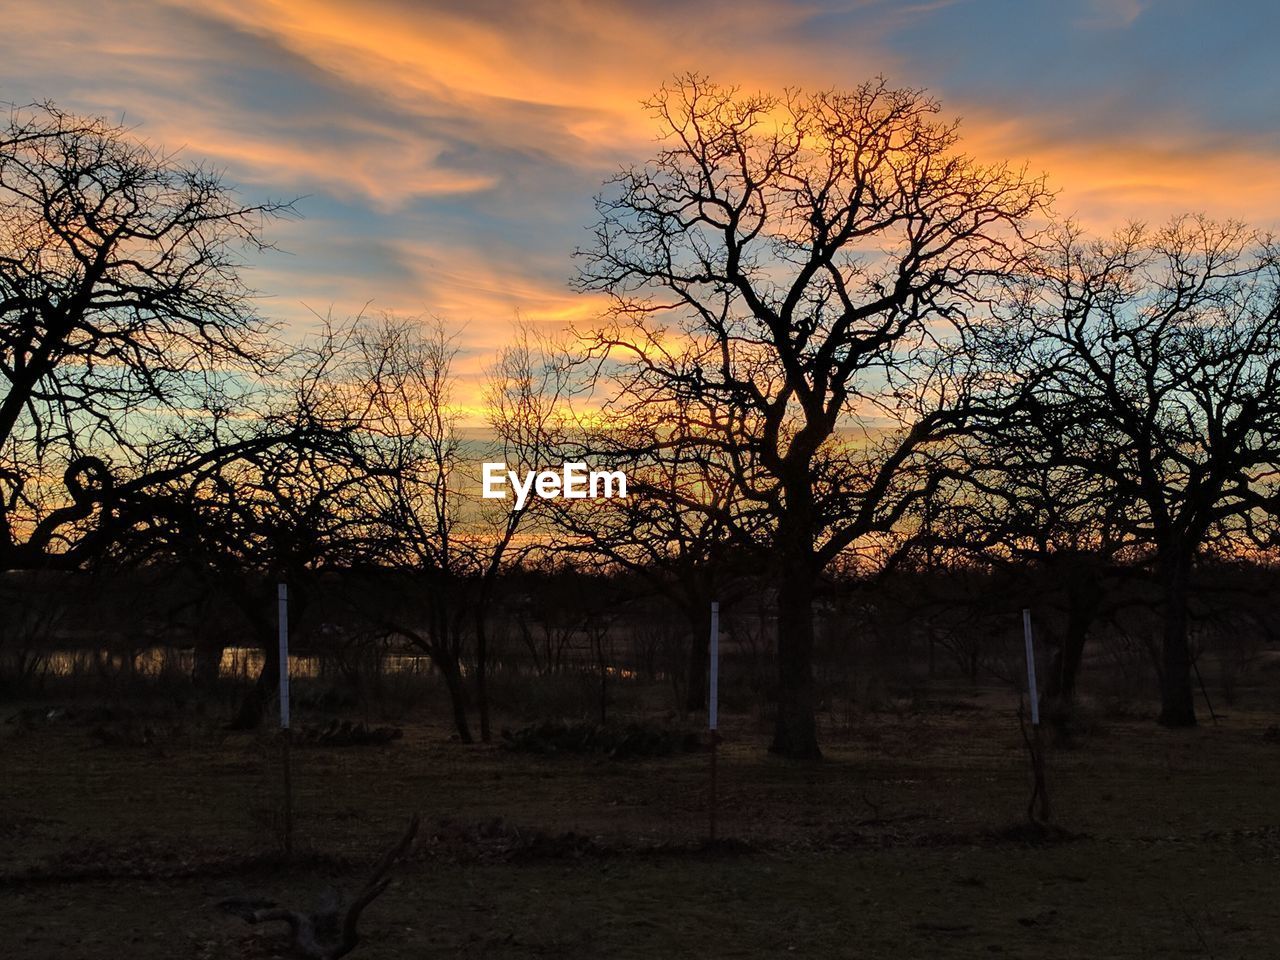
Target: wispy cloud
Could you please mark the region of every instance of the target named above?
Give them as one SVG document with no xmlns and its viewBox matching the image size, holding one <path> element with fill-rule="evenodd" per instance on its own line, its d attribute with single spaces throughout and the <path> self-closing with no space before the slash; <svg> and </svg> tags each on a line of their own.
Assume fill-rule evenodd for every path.
<svg viewBox="0 0 1280 960">
<path fill-rule="evenodd" d="M 1151 0 L 1090 0 L 1087 4 L 1088 11 L 1077 21 L 1082 27 L 1100 29 L 1119 29 L 1131 27 L 1151 4 Z"/>
<path fill-rule="evenodd" d="M 1279 6 L 1262 1 L 1241 4 L 1234 22 L 1204 6 L 1132 0 L 1067 0 L 1060 4 L 997 4 L 975 0 L 709 0 L 510 2 L 283 0 L 51 0 L 10 6 L 0 38 L 0 99 L 55 98 L 71 108 L 124 116 L 154 141 L 215 163 L 253 196 L 300 197 L 303 220 L 275 225 L 271 236 L 289 253 L 264 255 L 253 282 L 274 295 L 265 308 L 291 323 L 306 324 L 312 310 L 351 313 L 365 305 L 443 317 L 464 328 L 468 376 L 476 376 L 484 351 L 501 343 L 515 314 L 549 326 L 588 319 L 599 303 L 569 290 L 572 248 L 586 241 L 593 192 L 619 165 L 643 160 L 654 151 L 654 127 L 638 103 L 674 73 L 694 70 L 750 88 L 847 86 L 882 72 L 894 83 L 931 86 L 949 112 L 963 114 L 967 147 L 987 159 L 1007 158 L 1049 171 L 1063 208 L 1102 228 L 1130 218 L 1159 220 L 1188 208 L 1280 226 L 1280 105 L 1267 85 Z"/>
</svg>

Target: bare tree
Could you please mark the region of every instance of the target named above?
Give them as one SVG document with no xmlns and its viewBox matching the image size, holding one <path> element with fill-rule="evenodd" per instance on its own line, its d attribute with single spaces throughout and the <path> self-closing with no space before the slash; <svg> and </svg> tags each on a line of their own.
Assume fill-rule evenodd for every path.
<svg viewBox="0 0 1280 960">
<path fill-rule="evenodd" d="M 462 742 L 471 742 L 470 701 L 463 663 L 470 637 L 471 615 L 464 562 L 467 555 L 462 513 L 466 475 L 453 392 L 452 366 L 458 347 L 441 321 L 386 316 L 369 320 L 359 317 L 351 327 L 350 345 L 335 380 L 360 414 L 366 462 L 376 466 L 365 488 L 362 513 L 379 543 L 376 562 L 367 569 L 367 582 L 354 598 L 359 613 L 377 627 L 424 650 L 438 670 L 449 692 L 456 731 Z"/>
<path fill-rule="evenodd" d="M 208 419 L 238 407 L 245 383 L 269 372 L 276 353 L 270 326 L 256 312 L 252 292 L 241 279 L 241 253 L 263 248 L 262 222 L 288 210 L 279 204 L 243 204 L 215 173 L 161 152 L 124 128 L 99 119 L 75 117 L 48 103 L 12 109 L 0 138 L 0 566 L 31 565 L 53 553 L 65 553 L 86 534 L 110 519 L 108 505 L 126 485 L 141 486 L 144 455 L 165 439 L 206 428 Z"/>
<path fill-rule="evenodd" d="M 115 487 L 103 506 L 111 518 L 93 562 L 135 566 L 168 566 L 171 572 L 192 575 L 236 612 L 249 639 L 264 652 L 263 667 L 253 687 L 245 693 L 232 726 L 246 729 L 258 726 L 277 688 L 275 589 L 280 582 L 290 585 L 291 634 L 307 628 L 306 611 L 315 597 L 333 592 L 333 574 L 380 562 L 382 543 L 367 492 L 383 466 L 368 456 L 366 412 L 337 378 L 350 346 L 349 330 L 328 328 L 277 366 L 279 383 L 255 396 L 252 405 L 236 409 L 226 424 L 218 411 L 208 411 L 189 429 L 139 450 L 137 477 Z"/>
<path fill-rule="evenodd" d="M 1108 240 L 1088 240 L 1073 226 L 1064 227 L 1046 248 L 1034 282 L 1020 291 L 1003 323 L 987 328 L 975 343 L 995 372 L 996 394 L 1017 393 L 1016 416 L 1006 412 L 983 426 L 996 436 L 995 449 L 1009 451 L 1008 438 L 1016 431 L 1030 439 L 1021 445 L 1027 469 L 1053 472 L 1052 491 L 1093 490 L 1103 499 L 1110 535 L 1148 565 L 1159 589 L 1164 624 L 1159 666 L 1162 694 L 1161 723 L 1172 726 L 1194 725 L 1192 654 L 1188 641 L 1188 600 L 1194 563 L 1211 545 L 1273 544 L 1280 447 L 1280 258 L 1273 241 L 1240 225 L 1186 216 L 1157 231 L 1133 225 Z"/>
<path fill-rule="evenodd" d="M 501 458 L 513 468 L 537 468 L 555 433 L 556 404 L 564 378 L 526 329 L 520 328 L 490 368 L 485 393 L 489 416 L 487 437 L 465 441 L 454 396 L 456 340 L 442 321 L 386 316 L 356 323 L 335 381 L 351 406 L 366 479 L 361 488 L 362 503 L 352 511 L 366 527 L 378 559 L 368 568 L 369 588 L 360 610 L 373 623 L 425 650 L 447 684 L 459 739 L 470 743 L 473 692 L 479 712 L 481 738 L 491 735 L 487 688 L 487 617 L 498 575 L 530 548 L 516 536 L 530 521 L 534 505 L 515 511 L 508 502 L 482 499 L 477 461 Z M 467 684 L 465 663 L 474 654 L 475 684 Z"/>
<path fill-rule="evenodd" d="M 1103 480 L 1047 460 L 1040 428 L 1026 412 L 1028 380 L 1008 377 L 1008 366 L 967 339 L 953 349 L 973 352 L 964 367 L 973 368 L 973 355 L 987 365 L 988 386 L 970 432 L 954 439 L 941 456 L 934 474 L 946 478 L 914 509 L 909 534 L 891 564 L 923 573 L 914 606 L 928 605 L 924 597 L 942 587 L 938 601 L 952 613 L 968 610 L 1014 623 L 1019 606 L 1035 606 L 1040 638 L 1052 646 L 1052 661 L 1041 673 L 1046 711 L 1062 731 L 1072 715 L 1077 676 L 1089 633 L 1107 608 L 1110 589 L 1132 575 L 1131 564 L 1142 557 L 1134 535 L 1130 508 L 1112 496 Z M 967 582 L 961 590 L 948 589 L 951 580 L 966 580 L 966 569 L 985 587 Z"/>
<path fill-rule="evenodd" d="M 658 445 L 658 437 L 640 435 L 643 424 L 633 423 L 611 430 L 606 441 L 598 429 L 587 431 L 579 456 L 588 457 L 607 451 L 610 467 L 624 471 L 633 490 L 644 494 L 598 500 L 551 503 L 551 512 L 557 529 L 568 536 L 566 547 L 599 557 L 638 576 L 649 588 L 675 606 L 686 625 L 686 654 L 683 669 L 683 710 L 702 710 L 707 706 L 710 604 L 719 600 L 725 613 L 738 592 L 744 589 L 742 551 L 735 547 L 718 510 L 697 510 L 686 505 L 691 499 L 725 508 L 735 487 L 732 464 L 707 462 L 708 451 L 697 444 L 667 447 L 659 459 L 645 453 Z"/>
<path fill-rule="evenodd" d="M 486 446 L 486 458 L 521 472 L 543 468 L 564 448 L 571 421 L 566 405 L 573 393 L 572 368 L 563 345 L 541 334 L 524 322 L 515 323 L 510 343 L 504 347 L 488 370 L 484 396 L 490 437 Z M 478 535 L 472 541 L 478 584 L 474 615 L 476 646 L 476 688 L 482 740 L 492 739 L 487 685 L 488 665 L 488 619 L 499 575 L 528 556 L 536 546 L 539 534 L 548 532 L 537 515 L 542 505 L 536 501 L 526 505 L 525 510 L 507 509 L 504 501 L 482 506 L 475 521 Z M 517 534 L 523 534 L 523 542 L 517 541 Z"/>
<path fill-rule="evenodd" d="M 777 589 L 779 709 L 771 750 L 792 757 L 818 756 L 812 665 L 814 591 L 824 568 L 862 538 L 893 527 L 918 489 L 911 468 L 916 453 L 959 418 L 950 401 L 933 393 L 921 355 L 941 326 L 966 323 L 988 277 L 1015 256 L 1020 229 L 1047 199 L 1042 183 L 1004 165 L 984 166 L 959 153 L 957 126 L 937 120 L 938 104 L 920 92 L 871 81 L 850 92 L 748 96 L 692 75 L 662 89 L 647 105 L 661 125 L 666 144 L 652 162 L 619 175 L 599 200 L 594 243 L 582 258 L 581 285 L 610 295 L 613 315 L 594 335 L 595 351 L 609 378 L 613 416 L 655 424 L 655 457 L 674 447 L 702 446 L 735 464 L 735 493 L 730 507 L 689 496 L 686 506 L 719 516 L 736 541 L 768 557 Z"/>
</svg>

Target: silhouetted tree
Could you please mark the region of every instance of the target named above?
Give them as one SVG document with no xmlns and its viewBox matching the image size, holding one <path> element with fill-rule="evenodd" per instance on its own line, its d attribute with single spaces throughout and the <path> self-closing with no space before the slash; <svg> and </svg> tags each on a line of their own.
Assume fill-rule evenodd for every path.
<svg viewBox="0 0 1280 960">
<path fill-rule="evenodd" d="M 612 320 L 595 333 L 596 354 L 611 380 L 613 416 L 654 424 L 655 457 L 667 449 L 703 446 L 735 463 L 733 506 L 682 496 L 687 506 L 717 515 L 737 542 L 764 552 L 777 587 L 779 708 L 771 750 L 792 757 L 818 757 L 812 665 L 814 590 L 826 565 L 863 537 L 894 526 L 919 487 L 911 468 L 917 452 L 958 420 L 949 398 L 932 395 L 921 353 L 940 325 L 965 324 L 988 276 L 1014 257 L 1020 228 L 1045 200 L 1043 184 L 1003 165 L 984 166 L 959 153 L 956 125 L 937 121 L 938 104 L 923 94 L 872 81 L 850 92 L 747 96 L 691 75 L 660 91 L 648 105 L 661 126 L 665 146 L 651 163 L 618 176 L 599 200 L 595 242 L 582 258 L 581 285 L 611 296 Z"/>
<path fill-rule="evenodd" d="M 1274 481 L 1280 460 L 1280 259 L 1271 240 L 1237 224 L 1187 216 L 1157 231 L 1133 225 L 1106 241 L 1090 241 L 1069 225 L 1046 247 L 1034 281 L 1020 291 L 1004 323 L 986 329 L 977 342 L 1006 393 L 1016 384 L 1018 411 L 986 424 L 1004 449 L 1015 430 L 1026 436 L 1024 469 L 1054 471 L 1053 491 L 1077 487 L 1096 492 L 1113 534 L 1141 552 L 1158 585 L 1164 626 L 1159 668 L 1162 693 L 1161 723 L 1172 726 L 1194 725 L 1192 653 L 1188 643 L 1188 597 L 1192 567 L 1208 545 L 1271 544 L 1277 496 Z"/>
<path fill-rule="evenodd" d="M 911 569 L 937 572 L 940 586 L 950 583 L 949 569 L 974 567 L 987 573 L 988 588 L 945 592 L 938 598 L 945 607 L 979 607 L 1013 625 L 1019 606 L 1035 607 L 1039 638 L 1052 646 L 1052 660 L 1040 669 L 1047 715 L 1060 726 L 1069 721 L 1086 640 L 1105 604 L 1109 582 L 1129 575 L 1128 562 L 1142 559 L 1125 502 L 1113 498 L 1102 479 L 1047 460 L 1041 428 L 1027 406 L 1032 396 L 1027 379 L 1009 378 L 1004 364 L 979 348 L 976 356 L 991 363 L 985 372 L 989 385 L 980 404 L 975 403 L 971 431 L 952 440 L 936 472 L 945 478 L 913 512 L 911 532 L 893 562 Z M 974 350 L 968 338 L 953 348 L 958 351 Z M 928 576 L 917 589 L 928 592 Z"/>
<path fill-rule="evenodd" d="M 469 714 L 476 694 L 482 740 L 491 736 L 487 692 L 487 617 L 498 575 L 530 547 L 516 536 L 537 510 L 538 499 L 517 512 L 509 502 L 482 499 L 478 461 L 504 459 L 513 469 L 543 467 L 542 453 L 553 431 L 559 374 L 542 362 L 540 349 L 520 329 L 490 369 L 486 392 L 491 436 L 464 449 L 453 364 L 457 349 L 454 338 L 442 322 L 389 316 L 355 325 L 337 381 L 359 424 L 360 461 L 367 474 L 354 515 L 367 527 L 377 560 L 368 589 L 355 605 L 371 623 L 427 652 L 449 689 L 455 726 L 462 742 L 472 741 Z M 466 681 L 465 661 L 474 652 L 475 684 Z"/>
<path fill-rule="evenodd" d="M 565 406 L 572 392 L 572 370 L 563 346 L 543 336 L 524 323 L 516 323 L 511 339 L 487 370 L 484 395 L 487 423 L 491 436 L 483 452 L 486 461 L 501 463 L 520 472 L 545 468 L 557 459 L 557 452 L 564 448 L 570 420 Z M 489 618 L 499 576 L 507 569 L 521 563 L 537 545 L 540 520 L 538 514 L 546 504 L 534 500 L 519 512 L 504 501 L 482 503 L 471 519 L 478 535 L 473 542 L 473 565 L 478 583 L 474 609 L 476 688 L 482 741 L 491 740 L 490 710 L 487 690 Z M 520 543 L 517 533 L 529 534 Z"/>
<path fill-rule="evenodd" d="M 628 479 L 629 497 L 583 501 L 559 501 L 549 504 L 557 529 L 570 538 L 560 549 L 577 548 L 636 574 L 642 582 L 677 608 L 687 627 L 687 654 L 683 670 L 684 710 L 702 710 L 707 706 L 710 620 L 710 603 L 718 600 L 725 612 L 744 585 L 741 580 L 741 550 L 736 551 L 719 510 L 727 509 L 735 486 L 731 462 L 708 463 L 708 450 L 698 444 L 665 447 L 659 459 L 646 452 L 659 446 L 658 437 L 641 435 L 644 424 L 632 423 L 609 428 L 607 441 L 599 428 L 589 431 L 573 455 L 588 458 L 605 455 L 610 468 L 624 471 Z M 698 510 L 685 505 L 691 501 L 717 505 L 717 510 Z"/>
<path fill-rule="evenodd" d="M 246 730 L 259 725 L 277 688 L 278 672 L 275 590 L 278 582 L 289 585 L 291 634 L 298 634 L 306 625 L 306 613 L 313 600 L 334 590 L 330 573 L 382 562 L 382 541 L 367 491 L 384 466 L 368 454 L 366 413 L 342 380 L 351 331 L 326 329 L 277 367 L 278 383 L 223 430 L 213 413 L 206 418 L 207 431 L 178 436 L 147 449 L 140 480 L 120 487 L 111 498 L 112 534 L 103 554 L 114 563 L 136 566 L 166 564 L 193 574 L 213 595 L 236 611 L 250 641 L 263 652 L 263 666 L 256 681 L 242 700 L 232 726 Z M 226 442 L 233 430 L 238 442 Z"/>
<path fill-rule="evenodd" d="M 269 325 L 260 316 L 240 272 L 242 251 L 262 249 L 262 222 L 285 211 L 281 204 L 243 204 L 215 173 L 166 154 L 116 124 L 73 116 L 48 103 L 13 109 L 0 131 L 0 568 L 35 565 L 56 554 L 66 564 L 106 543 L 115 500 L 152 482 L 165 482 L 180 465 L 170 459 L 155 478 L 144 475 L 157 445 L 197 432 L 212 442 L 195 455 L 201 463 L 242 438 L 217 435 L 210 425 L 238 406 L 247 382 L 270 372 L 276 352 Z"/>
</svg>

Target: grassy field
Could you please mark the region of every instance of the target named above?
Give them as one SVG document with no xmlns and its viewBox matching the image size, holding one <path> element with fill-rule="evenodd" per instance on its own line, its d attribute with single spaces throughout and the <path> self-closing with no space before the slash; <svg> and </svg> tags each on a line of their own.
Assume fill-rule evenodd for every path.
<svg viewBox="0 0 1280 960">
<path fill-rule="evenodd" d="M 382 747 L 295 747 L 296 852 L 291 862 L 280 857 L 280 750 L 273 737 L 223 733 L 218 714 L 169 708 L 124 720 L 82 708 L 49 718 L 46 703 L 0 728 L 0 921 L 8 957 L 68 960 L 285 957 L 282 930 L 249 926 L 216 907 L 225 896 L 257 896 L 308 907 L 328 886 L 355 887 L 415 810 L 424 818 L 419 842 L 387 892 L 366 911 L 356 958 L 976 957 L 1273 958 L 1280 955 L 1280 749 L 1272 713 L 1240 711 L 1191 731 L 1165 732 L 1145 718 L 1101 721 L 1074 748 L 1051 751 L 1048 768 L 1058 837 L 1038 840 L 1023 827 L 1029 782 L 1012 700 L 996 691 L 950 691 L 825 732 L 825 762 L 803 766 L 767 757 L 765 732 L 746 716 L 729 716 L 720 761 L 722 845 L 707 848 L 707 753 L 622 761 L 576 755 L 543 757 L 451 742 L 445 726 L 409 721 L 403 739 Z"/>
</svg>

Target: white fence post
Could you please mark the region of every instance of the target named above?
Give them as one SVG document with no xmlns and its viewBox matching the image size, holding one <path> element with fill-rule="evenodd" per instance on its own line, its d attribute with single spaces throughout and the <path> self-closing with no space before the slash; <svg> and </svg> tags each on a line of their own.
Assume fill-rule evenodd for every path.
<svg viewBox="0 0 1280 960">
<path fill-rule="evenodd" d="M 1023 608 L 1023 617 L 1027 678 L 1031 709 L 1031 720 L 1033 726 L 1038 727 L 1040 722 L 1039 717 L 1038 688 L 1036 676 L 1036 668 L 1030 608 Z"/>
</svg>

